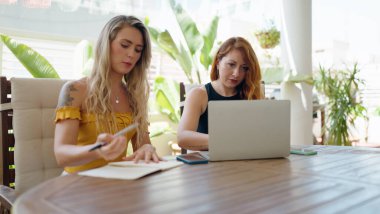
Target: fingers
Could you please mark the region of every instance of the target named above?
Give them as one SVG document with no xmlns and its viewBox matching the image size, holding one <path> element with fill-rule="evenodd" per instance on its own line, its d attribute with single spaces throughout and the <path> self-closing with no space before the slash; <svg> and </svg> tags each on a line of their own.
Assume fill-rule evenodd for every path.
<svg viewBox="0 0 380 214">
<path fill-rule="evenodd" d="M 158 156 L 155 150 L 155 149 L 156 148 L 149 144 L 145 144 L 136 151 L 131 155 L 123 158 L 124 161 L 134 161 L 136 164 L 139 160 L 143 160 L 145 163 L 149 163 L 151 161 L 157 163 L 160 161 L 164 160 Z"/>
<path fill-rule="evenodd" d="M 163 160 L 159 157 L 158 156 L 155 152 L 152 156 L 153 162 L 157 163 L 161 160 Z"/>
<path fill-rule="evenodd" d="M 102 134 L 98 136 L 98 139 L 102 140 L 107 142 L 107 144 L 99 149 L 98 154 L 103 158 L 108 161 L 116 159 L 118 157 L 125 151 L 126 147 L 126 140 L 124 136 L 120 136 L 114 137 L 115 136 L 105 134 L 105 135 Z M 109 142 L 111 136 L 112 140 L 110 141 Z"/>
<path fill-rule="evenodd" d="M 133 161 L 136 163 L 140 160 L 144 158 L 144 153 L 145 155 L 144 151 L 138 151 L 140 150 L 136 151 L 135 157 L 134 157 Z"/>
<path fill-rule="evenodd" d="M 134 154 L 135 155 L 133 159 L 134 162 L 138 162 L 140 160 L 144 160 L 145 163 L 150 163 L 148 162 L 152 161 L 156 163 L 163 159 L 156 154 L 155 147 L 150 144 L 145 144 L 137 150 Z"/>
<path fill-rule="evenodd" d="M 125 161 L 130 161 L 134 160 L 136 153 L 133 154 L 129 156 L 125 157 L 123 157 L 124 162 Z"/>
<path fill-rule="evenodd" d="M 114 139 L 113 135 L 106 133 L 101 133 L 103 134 L 99 134 L 97 138 L 97 142 L 102 142 L 109 143 Z"/>
<path fill-rule="evenodd" d="M 145 163 L 149 163 L 152 158 L 152 153 L 150 152 L 146 152 L 145 155 Z"/>
</svg>

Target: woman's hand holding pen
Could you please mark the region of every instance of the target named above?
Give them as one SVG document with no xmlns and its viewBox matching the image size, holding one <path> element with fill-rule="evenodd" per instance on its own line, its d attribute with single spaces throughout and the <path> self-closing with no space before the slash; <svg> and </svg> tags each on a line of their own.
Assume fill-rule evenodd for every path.
<svg viewBox="0 0 380 214">
<path fill-rule="evenodd" d="M 158 163 L 158 162 L 164 160 L 157 155 L 155 147 L 150 144 L 145 144 L 142 146 L 131 155 L 124 158 L 122 159 L 126 161 L 131 161 L 138 162 L 139 160 L 143 160 L 147 163 L 149 163 L 151 161 Z"/>
<path fill-rule="evenodd" d="M 125 136 L 117 136 L 109 134 L 104 133 L 99 135 L 98 134 L 97 141 L 99 143 L 105 143 L 105 145 L 100 147 L 99 149 L 95 149 L 100 158 L 102 158 L 108 161 L 114 160 L 115 159 L 121 155 L 126 149 L 127 143 L 126 145 L 126 140 Z"/>
</svg>

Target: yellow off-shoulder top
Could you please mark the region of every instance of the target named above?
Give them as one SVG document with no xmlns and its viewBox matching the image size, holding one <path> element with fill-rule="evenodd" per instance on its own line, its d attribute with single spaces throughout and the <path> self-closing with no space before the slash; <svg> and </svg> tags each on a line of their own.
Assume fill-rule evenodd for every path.
<svg viewBox="0 0 380 214">
<path fill-rule="evenodd" d="M 77 145 L 87 145 L 95 143 L 97 138 L 96 118 L 94 114 L 81 112 L 79 107 L 65 106 L 56 109 L 56 114 L 55 121 L 56 123 L 61 120 L 72 119 L 78 119 L 80 122 L 78 136 L 77 141 Z M 69 173 L 73 173 L 94 168 L 100 167 L 105 165 L 109 162 L 103 159 L 98 159 L 82 165 L 69 167 L 65 167 L 65 171 Z M 116 119 L 117 127 L 117 131 L 118 131 L 133 123 L 133 117 L 131 113 L 113 113 Z M 130 132 L 125 135 L 128 143 L 133 136 L 137 133 L 135 132 Z M 126 151 L 124 151 L 123 154 L 113 161 L 121 161 L 122 157 L 126 156 Z"/>
</svg>

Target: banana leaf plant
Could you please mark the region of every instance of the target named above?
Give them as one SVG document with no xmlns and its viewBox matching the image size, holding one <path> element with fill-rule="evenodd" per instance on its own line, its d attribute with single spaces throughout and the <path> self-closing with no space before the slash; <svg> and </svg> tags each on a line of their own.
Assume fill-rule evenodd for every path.
<svg viewBox="0 0 380 214">
<path fill-rule="evenodd" d="M 46 58 L 41 55 L 36 51 L 24 44 L 18 42 L 6 35 L 0 33 L 0 39 L 9 49 L 20 62 L 29 72 L 33 77 L 38 78 L 61 78 L 56 71 Z"/>
<path fill-rule="evenodd" d="M 162 113 L 168 116 L 173 123 L 178 123 L 180 119 L 179 96 L 179 84 L 175 81 L 161 76 L 157 76 L 155 80 L 153 89 L 154 91 L 156 104 L 161 113 Z"/>
<path fill-rule="evenodd" d="M 166 78 L 162 76 L 157 76 L 153 85 L 153 91 L 155 96 L 155 100 L 154 100 L 156 108 L 163 114 L 168 116 L 168 117 L 173 123 L 177 124 L 180 120 L 179 97 L 179 85 L 176 81 Z M 176 133 L 176 130 L 171 127 L 167 121 L 163 121 L 159 122 L 151 122 L 150 127 L 150 138 L 161 136 L 159 135 L 170 133 Z"/>
<path fill-rule="evenodd" d="M 212 62 L 212 51 L 214 47 L 216 38 L 219 20 L 218 16 L 213 17 L 211 22 L 203 35 L 199 31 L 197 25 L 186 11 L 182 7 L 180 4 L 176 4 L 175 1 L 171 0 L 170 5 L 180 29 L 185 42 L 181 42 L 180 39 L 174 38 L 172 36 L 168 30 L 161 31 L 149 25 L 149 18 L 144 19 L 147 26 L 148 24 L 148 29 L 153 42 L 179 64 L 187 78 L 190 84 L 197 82 L 198 84 L 202 83 L 200 66 L 203 66 L 203 70 L 207 72 Z"/>
<path fill-rule="evenodd" d="M 178 38 L 173 38 L 171 33 L 167 30 L 161 31 L 149 25 L 149 19 L 145 18 L 145 23 L 148 27 L 149 32 L 153 42 L 162 50 L 166 53 L 175 61 L 179 64 L 188 80 L 191 85 L 195 83 L 202 84 L 201 71 L 208 73 L 208 70 L 212 62 L 212 52 L 214 48 L 217 32 L 219 20 L 218 16 L 213 17 L 210 24 L 202 35 L 199 31 L 197 25 L 186 11 L 182 7 L 180 4 L 176 4 L 174 1 L 170 1 L 170 5 L 181 31 L 184 41 L 183 43 Z M 161 113 L 168 115 L 173 122 L 178 123 L 180 118 L 179 113 L 179 84 L 172 80 L 166 79 L 161 76 L 156 78 L 154 87 L 154 91 L 156 99 L 156 103 Z"/>
</svg>

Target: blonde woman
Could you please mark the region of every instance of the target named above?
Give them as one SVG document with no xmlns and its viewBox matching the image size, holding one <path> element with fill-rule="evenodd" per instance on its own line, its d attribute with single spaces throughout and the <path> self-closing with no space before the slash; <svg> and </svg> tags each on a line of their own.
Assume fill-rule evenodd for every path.
<svg viewBox="0 0 380 214">
<path fill-rule="evenodd" d="M 56 158 L 59 165 L 64 167 L 67 173 L 73 173 L 106 165 L 108 162 L 124 160 L 140 160 L 157 162 L 161 159 L 156 153 L 155 148 L 151 145 L 148 133 L 148 111 L 147 107 L 149 88 L 147 80 L 147 72 L 151 58 L 151 42 L 146 28 L 140 20 L 132 16 L 125 16 L 121 15 L 113 18 L 103 27 L 97 42 L 93 69 L 90 76 L 79 80 L 66 83 L 61 90 L 56 113 L 56 123 L 54 149 Z M 138 123 L 138 129 L 123 136 L 114 136 L 113 134 L 133 123 Z M 131 140 L 134 153 L 126 158 L 127 143 Z M 107 143 L 98 149 L 88 151 L 96 144 Z"/>
<path fill-rule="evenodd" d="M 261 73 L 259 63 L 255 53 L 249 42 L 243 38 L 239 37 L 232 37 L 223 43 L 217 52 L 213 62 L 210 74 L 211 82 L 198 88 L 191 90 L 186 97 L 184 109 L 178 129 L 178 142 L 180 147 L 191 150 L 208 150 L 208 101 L 215 100 L 254 100 L 263 98 L 263 93 L 261 90 Z"/>
</svg>

